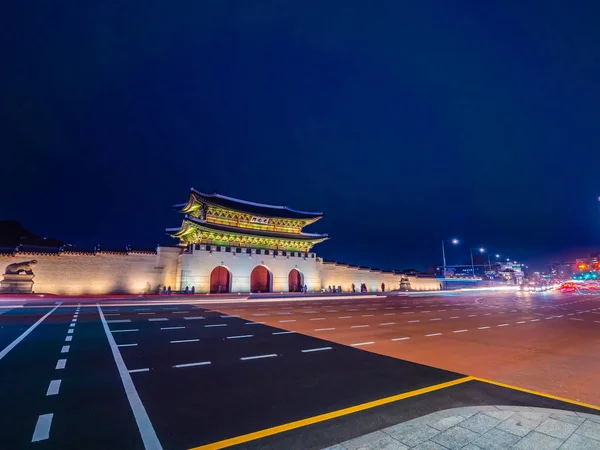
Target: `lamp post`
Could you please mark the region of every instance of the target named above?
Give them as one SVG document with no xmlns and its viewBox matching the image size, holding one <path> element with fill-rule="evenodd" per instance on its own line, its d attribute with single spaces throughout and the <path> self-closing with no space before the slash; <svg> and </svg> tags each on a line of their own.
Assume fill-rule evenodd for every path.
<svg viewBox="0 0 600 450">
<path fill-rule="evenodd" d="M 445 246 L 445 242 L 450 242 L 454 245 L 455 245 L 459 244 L 459 240 L 455 238 L 448 240 L 442 240 L 442 246 L 443 266 L 443 276 L 444 282 L 445 284 L 446 274 L 446 265 Z"/>
<path fill-rule="evenodd" d="M 472 272 L 473 278 L 475 277 L 474 268 L 474 263 L 472 250 L 475 249 L 479 251 L 480 253 L 484 253 L 485 251 L 485 249 L 481 247 L 479 248 L 470 248 L 471 264 L 472 268 Z"/>
</svg>

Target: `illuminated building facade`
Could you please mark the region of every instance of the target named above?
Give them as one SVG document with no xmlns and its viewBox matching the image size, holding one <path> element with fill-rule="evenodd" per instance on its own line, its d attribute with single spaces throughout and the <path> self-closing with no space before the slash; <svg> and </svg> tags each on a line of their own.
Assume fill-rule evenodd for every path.
<svg viewBox="0 0 600 450">
<path fill-rule="evenodd" d="M 167 233 L 179 241 L 178 246 L 159 246 L 154 249 L 104 249 L 99 246 L 89 250 L 75 249 L 66 246 L 53 248 L 19 246 L 0 250 L 0 292 L 30 292 L 73 295 L 121 293 L 138 294 L 155 294 L 163 291 L 225 294 L 278 292 L 317 292 L 334 288 L 339 292 L 360 292 L 362 285 L 367 292 L 393 291 L 400 288 L 415 290 L 439 290 L 441 285 L 433 278 L 423 278 L 322 260 L 312 250 L 315 245 L 328 239 L 328 235 L 304 232 L 303 228 L 321 219 L 322 213 L 296 210 L 288 207 L 249 202 L 217 194 L 206 194 L 191 188 L 186 204 L 174 205 L 184 216 L 180 227 L 167 229 Z"/>
</svg>

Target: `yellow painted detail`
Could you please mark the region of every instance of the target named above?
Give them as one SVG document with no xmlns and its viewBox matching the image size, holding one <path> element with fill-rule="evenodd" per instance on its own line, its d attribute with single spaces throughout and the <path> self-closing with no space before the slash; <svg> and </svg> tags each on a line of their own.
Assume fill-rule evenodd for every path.
<svg viewBox="0 0 600 450">
<path fill-rule="evenodd" d="M 413 397 L 472 381 L 473 377 L 468 376 L 459 379 L 396 395 L 331 412 L 296 421 L 255 432 L 193 448 L 189 450 L 212 450 L 221 449 L 266 437 L 321 422 L 380 406 Z"/>
</svg>

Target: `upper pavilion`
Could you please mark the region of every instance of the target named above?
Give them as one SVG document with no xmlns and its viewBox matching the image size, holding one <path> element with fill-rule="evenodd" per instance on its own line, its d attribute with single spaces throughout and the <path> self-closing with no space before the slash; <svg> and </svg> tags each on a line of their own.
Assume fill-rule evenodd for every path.
<svg viewBox="0 0 600 450">
<path fill-rule="evenodd" d="M 319 220 L 324 215 L 320 212 L 310 212 L 293 209 L 286 206 L 270 205 L 242 200 L 214 193 L 210 194 L 203 193 L 192 188 L 186 203 L 174 205 L 177 210 L 185 214 L 181 227 L 166 230 L 172 237 L 180 239 L 180 245 L 205 244 L 308 252 L 316 244 L 328 239 L 326 234 L 305 233 L 301 230 L 306 226 Z"/>
</svg>

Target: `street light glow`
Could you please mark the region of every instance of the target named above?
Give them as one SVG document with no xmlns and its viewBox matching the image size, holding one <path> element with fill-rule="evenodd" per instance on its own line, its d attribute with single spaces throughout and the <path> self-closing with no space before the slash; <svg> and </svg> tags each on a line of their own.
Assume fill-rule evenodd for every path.
<svg viewBox="0 0 600 450">
<path fill-rule="evenodd" d="M 479 251 L 482 253 L 486 252 L 485 251 L 485 249 L 483 248 L 479 248 Z"/>
<path fill-rule="evenodd" d="M 495 255 L 496 258 L 500 258 L 500 255 L 498 254 Z"/>
<path fill-rule="evenodd" d="M 457 245 L 459 242 L 459 240 L 455 238 L 451 240 L 451 243 L 455 245 Z"/>
</svg>

